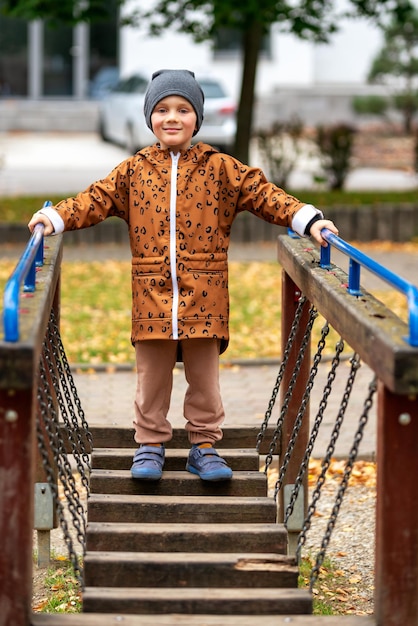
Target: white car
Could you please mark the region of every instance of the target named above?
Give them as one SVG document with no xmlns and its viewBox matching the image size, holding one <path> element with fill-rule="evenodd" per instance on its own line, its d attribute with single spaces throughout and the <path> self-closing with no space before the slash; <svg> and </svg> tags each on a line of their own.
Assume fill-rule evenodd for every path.
<svg viewBox="0 0 418 626">
<path fill-rule="evenodd" d="M 120 81 L 99 103 L 99 133 L 103 140 L 112 142 L 125 147 L 132 153 L 140 148 L 155 142 L 155 137 L 146 124 L 143 112 L 144 95 L 149 81 L 144 75 L 136 74 Z M 203 123 L 194 141 L 202 141 L 210 144 L 222 151 L 229 152 L 234 144 L 236 128 L 236 105 L 225 93 L 220 83 L 212 78 L 198 79 L 205 96 Z"/>
</svg>

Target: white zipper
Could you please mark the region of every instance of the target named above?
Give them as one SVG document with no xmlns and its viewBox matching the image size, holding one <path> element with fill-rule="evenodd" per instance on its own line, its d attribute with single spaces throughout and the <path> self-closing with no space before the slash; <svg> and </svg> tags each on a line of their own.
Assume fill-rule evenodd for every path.
<svg viewBox="0 0 418 626">
<path fill-rule="evenodd" d="M 170 266 L 173 292 L 172 309 L 172 333 L 174 341 L 178 339 L 178 310 L 179 294 L 177 280 L 176 249 L 176 213 L 177 191 L 177 170 L 180 153 L 176 154 L 171 153 L 172 163 L 170 198 Z"/>
</svg>

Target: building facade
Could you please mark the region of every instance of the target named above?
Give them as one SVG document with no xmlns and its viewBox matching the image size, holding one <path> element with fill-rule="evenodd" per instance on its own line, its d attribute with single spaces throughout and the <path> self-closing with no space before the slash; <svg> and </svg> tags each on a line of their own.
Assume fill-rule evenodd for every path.
<svg viewBox="0 0 418 626">
<path fill-rule="evenodd" d="M 241 60 L 238 48 L 230 45 L 230 40 L 197 44 L 188 35 L 167 31 L 163 36 L 156 38 L 149 37 L 145 28 L 120 27 L 116 0 L 106 0 L 109 6 L 109 20 L 98 23 L 56 27 L 40 20 L 29 23 L 1 16 L 0 21 L 0 95 L 32 99 L 53 98 L 83 99 L 91 96 L 91 82 L 102 67 L 118 67 L 122 76 L 141 70 L 148 76 L 157 69 L 165 67 L 193 69 L 197 75 L 213 75 L 219 78 L 231 96 L 237 97 L 241 80 Z M 268 95 L 275 91 L 297 87 L 308 88 L 320 86 L 364 85 L 371 61 L 381 45 L 382 37 L 380 32 L 364 20 L 342 22 L 340 30 L 327 45 L 317 45 L 280 32 L 277 26 L 273 25 L 259 64 L 256 91 L 258 96 Z M 130 0 L 123 11 L 130 12 L 141 1 L 141 7 L 154 0 Z M 336 0 L 342 5 L 347 0 Z"/>
<path fill-rule="evenodd" d="M 103 66 L 114 66 L 118 64 L 118 16 L 116 0 L 105 0 L 109 8 L 109 19 L 92 24 L 81 23 L 74 27 L 63 25 L 56 25 L 40 20 L 29 22 L 0 15 L 0 96 L 31 99 L 50 98 L 60 98 L 81 99 L 89 97 L 91 80 Z"/>
</svg>

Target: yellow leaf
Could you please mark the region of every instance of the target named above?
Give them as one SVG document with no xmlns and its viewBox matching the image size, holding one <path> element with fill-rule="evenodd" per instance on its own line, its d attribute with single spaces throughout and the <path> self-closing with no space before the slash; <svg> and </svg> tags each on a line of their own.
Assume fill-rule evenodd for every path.
<svg viewBox="0 0 418 626">
<path fill-rule="evenodd" d="M 362 577 L 360 575 L 356 575 L 349 578 L 349 582 L 353 584 L 358 583 L 362 580 Z"/>
</svg>

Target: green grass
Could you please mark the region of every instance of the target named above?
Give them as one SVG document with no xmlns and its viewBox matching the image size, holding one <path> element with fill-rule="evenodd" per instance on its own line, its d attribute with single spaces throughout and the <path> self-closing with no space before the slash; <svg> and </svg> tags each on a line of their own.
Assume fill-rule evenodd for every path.
<svg viewBox="0 0 418 626">
<path fill-rule="evenodd" d="M 377 190 L 369 191 L 323 191 L 305 190 L 287 190 L 295 196 L 320 208 L 335 206 L 357 206 L 362 205 L 366 206 L 375 205 L 386 204 L 416 203 L 416 190 L 384 191 Z"/>
<path fill-rule="evenodd" d="M 369 205 L 387 203 L 416 203 L 416 190 L 388 191 L 332 191 L 294 190 L 287 189 L 289 192 L 302 200 L 313 204 L 321 208 L 340 205 L 345 206 Z M 4 197 L 0 198 L 0 222 L 27 223 L 34 212 L 41 208 L 45 200 L 51 200 L 54 205 L 64 197 L 55 195 L 51 196 Z"/>
<path fill-rule="evenodd" d="M 50 200 L 54 204 L 63 199 L 61 196 L 20 196 L 16 197 L 0 197 L 0 222 L 17 223 L 22 223 L 26 224 L 34 213 L 42 207 L 45 201 Z"/>
<path fill-rule="evenodd" d="M 74 575 L 71 563 L 65 558 L 58 558 L 52 561 L 46 573 L 41 582 L 41 588 L 36 590 L 38 597 L 34 602 L 33 611 L 37 613 L 80 613 L 82 609 L 81 590 L 78 582 Z"/>
<path fill-rule="evenodd" d="M 341 596 L 338 593 L 342 586 L 342 573 L 334 563 L 326 556 L 313 589 L 313 615 L 337 615 L 341 614 L 341 602 L 337 599 Z M 299 575 L 298 586 L 301 588 L 309 588 L 311 573 L 314 562 L 310 555 L 301 559 L 299 566 Z"/>
</svg>

